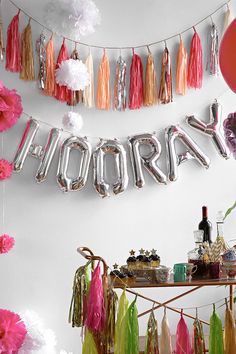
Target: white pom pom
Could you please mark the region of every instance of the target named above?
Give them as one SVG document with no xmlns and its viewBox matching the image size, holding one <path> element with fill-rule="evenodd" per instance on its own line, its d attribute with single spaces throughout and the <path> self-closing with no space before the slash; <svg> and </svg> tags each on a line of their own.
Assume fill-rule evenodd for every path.
<svg viewBox="0 0 236 354">
<path fill-rule="evenodd" d="M 75 112 L 70 111 L 66 113 L 63 118 L 63 124 L 64 128 L 71 131 L 75 135 L 79 133 L 83 126 L 83 119 L 81 115 Z"/>
<path fill-rule="evenodd" d="M 89 83 L 89 73 L 88 73 L 86 65 L 80 60 L 69 59 L 67 60 L 62 62 L 59 67 L 56 71 L 56 81 L 59 85 L 63 86 L 67 86 L 70 89 L 75 91 L 80 90 L 84 90 L 87 85 L 88 87 Z"/>
<path fill-rule="evenodd" d="M 45 20 L 48 27 L 55 32 L 60 35 L 71 38 L 72 40 L 79 41 L 81 36 L 85 36 L 90 34 L 94 32 L 96 25 L 100 24 L 100 14 L 98 9 L 95 4 L 92 0 L 52 0 L 45 6 Z"/>
</svg>

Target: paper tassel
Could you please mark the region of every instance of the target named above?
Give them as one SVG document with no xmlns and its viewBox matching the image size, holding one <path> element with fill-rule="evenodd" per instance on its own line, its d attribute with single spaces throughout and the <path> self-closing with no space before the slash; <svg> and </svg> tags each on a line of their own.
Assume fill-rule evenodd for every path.
<svg viewBox="0 0 236 354">
<path fill-rule="evenodd" d="M 46 55 L 45 40 L 45 36 L 42 32 L 36 42 L 36 49 L 38 54 L 39 60 L 39 72 L 38 76 L 39 88 L 43 90 L 45 89 L 46 70 Z"/>
<path fill-rule="evenodd" d="M 86 316 L 86 307 L 89 285 L 89 272 L 90 270 L 89 263 L 85 266 L 83 266 L 77 269 L 77 270 L 74 277 L 72 298 L 69 313 L 69 323 L 72 323 L 72 327 L 82 327 L 84 324 Z"/>
<path fill-rule="evenodd" d="M 5 65 L 6 70 L 13 72 L 20 72 L 21 68 L 21 63 L 20 42 L 19 22 L 19 18 L 20 10 L 17 15 L 14 16 L 11 22 L 8 27 L 7 33 L 6 54 L 6 67 Z"/>
<path fill-rule="evenodd" d="M 65 102 L 67 102 L 68 98 L 68 90 L 66 86 L 60 86 L 59 84 L 55 83 L 55 98 L 60 101 Z M 61 63 L 64 61 L 69 59 L 68 56 L 67 47 L 66 49 L 65 39 L 64 39 L 59 52 L 55 69 L 57 69 L 59 68 Z"/>
<path fill-rule="evenodd" d="M 115 339 L 114 350 L 114 354 L 124 354 L 125 352 L 125 335 L 126 335 L 125 331 L 126 327 L 125 322 L 125 316 L 127 315 L 128 311 L 129 303 L 127 299 L 125 290 L 123 290 L 122 294 L 119 301 L 118 311 L 117 315 L 117 319 L 115 327 Z"/>
<path fill-rule="evenodd" d="M 223 335 L 222 324 L 221 320 L 219 316 L 215 311 L 215 304 L 214 306 L 213 313 L 210 319 L 210 326 L 209 345 L 209 354 L 224 354 Z"/>
<path fill-rule="evenodd" d="M 233 316 L 232 311 L 229 309 L 227 299 L 226 302 L 226 306 L 225 319 L 224 338 L 224 342 L 225 354 L 232 354 L 236 353 L 236 339 L 235 328 L 235 324 Z"/>
<path fill-rule="evenodd" d="M 116 293 L 112 288 L 108 288 L 106 298 L 106 309 L 107 307 L 106 314 L 106 324 L 105 335 L 108 353 L 110 353 L 111 349 L 114 345 L 115 333 L 115 325 L 116 313 L 118 298 Z"/>
<path fill-rule="evenodd" d="M 105 311 L 104 296 L 103 286 L 102 281 L 100 268 L 100 264 L 98 262 L 98 264 L 94 271 L 92 275 L 92 279 L 91 281 L 89 294 L 87 308 L 87 314 L 86 325 L 89 330 L 96 332 L 96 331 L 101 332 L 104 328 L 106 315 Z"/>
<path fill-rule="evenodd" d="M 93 338 L 93 335 L 87 330 L 86 332 L 84 341 L 82 349 L 82 354 L 98 354 L 98 353 L 95 342 Z"/>
<path fill-rule="evenodd" d="M 86 65 L 89 76 L 89 85 L 87 86 L 86 87 L 84 91 L 84 95 L 83 97 L 85 106 L 90 108 L 93 107 L 94 107 L 94 77 L 93 64 L 93 60 L 91 52 L 90 52 L 86 60 L 85 65 Z"/>
<path fill-rule="evenodd" d="M 126 338 L 125 348 L 126 348 L 125 354 L 139 354 L 139 335 L 138 316 L 138 312 L 136 304 L 136 297 L 135 299 L 131 304 L 128 309 L 127 316 Z"/>
<path fill-rule="evenodd" d="M 180 95 L 185 95 L 187 90 L 187 52 L 181 37 L 179 47 L 177 55 L 177 59 L 176 76 L 176 93 Z"/>
<path fill-rule="evenodd" d="M 176 339 L 176 348 L 175 353 L 178 354 L 192 354 L 191 343 L 189 333 L 186 322 L 185 321 L 181 312 L 181 317 L 177 326 Z"/>
<path fill-rule="evenodd" d="M 166 314 L 166 308 L 164 314 L 162 321 L 161 327 L 160 346 L 160 354 L 172 354 L 172 348 L 171 337 L 168 320 Z"/>
<path fill-rule="evenodd" d="M 31 81 L 35 79 L 34 66 L 33 45 L 32 47 L 32 32 L 31 28 L 30 19 L 29 22 L 22 34 L 21 45 L 21 66 L 20 79 L 24 80 Z"/>
<path fill-rule="evenodd" d="M 72 91 L 74 90 L 69 90 L 68 93 L 68 100 L 67 104 L 71 106 L 75 106 L 76 104 L 80 102 L 82 103 L 83 101 L 83 92 L 82 90 Z M 72 53 L 70 58 L 75 60 L 79 60 L 79 54 L 76 48 L 75 48 Z"/>
<path fill-rule="evenodd" d="M 143 104 L 144 95 L 143 88 L 143 69 L 142 62 L 140 56 L 134 53 L 134 50 L 133 52 L 132 61 L 130 71 L 130 77 L 129 98 L 129 108 L 132 109 L 139 109 Z"/>
<path fill-rule="evenodd" d="M 160 102 L 164 104 L 169 103 L 173 101 L 172 86 L 172 81 L 171 64 L 170 55 L 167 47 L 165 47 L 162 57 L 162 65 L 161 76 L 159 94 L 159 98 Z"/>
<path fill-rule="evenodd" d="M 233 20 L 233 16 L 230 8 L 228 4 L 227 5 L 227 9 L 224 16 L 224 31 L 225 31 L 232 21 Z"/>
<path fill-rule="evenodd" d="M 1 0 L 0 1 L 0 60 L 3 61 L 5 52 L 5 49 L 3 35 L 3 22 L 2 15 L 1 4 Z"/>
<path fill-rule="evenodd" d="M 207 69 L 208 69 L 210 74 L 213 75 L 218 75 L 218 71 L 219 57 L 218 58 L 219 53 L 219 49 L 218 32 L 217 28 L 214 23 L 213 23 L 211 27 L 210 34 L 210 45 L 209 56 L 207 65 Z"/>
<path fill-rule="evenodd" d="M 144 104 L 145 106 L 149 106 L 153 105 L 157 103 L 157 90 L 156 75 L 154 61 L 152 53 L 151 54 L 150 50 L 147 58 L 146 69 L 145 81 L 144 94 Z"/>
<path fill-rule="evenodd" d="M 205 354 L 205 342 L 203 329 L 202 324 L 198 319 L 199 318 L 196 318 L 193 325 L 193 354 Z"/>
<path fill-rule="evenodd" d="M 54 48 L 53 37 L 51 37 L 46 46 L 46 71 L 45 86 L 44 93 L 49 96 L 53 96 L 54 95 L 55 87 L 55 71 L 54 52 Z"/>
<path fill-rule="evenodd" d="M 154 312 L 152 311 L 149 318 L 148 323 L 148 325 L 146 337 L 145 354 L 159 354 L 158 339 L 158 333 L 157 322 L 154 315 Z"/>
<path fill-rule="evenodd" d="M 100 64 L 98 75 L 97 93 L 96 104 L 96 105 L 98 109 L 102 109 L 109 110 L 110 108 L 110 73 L 109 60 L 105 50 L 104 51 L 104 52 L 102 60 Z"/>
<path fill-rule="evenodd" d="M 114 88 L 114 109 L 120 111 L 124 111 L 126 108 L 126 63 L 124 59 L 123 59 L 120 55 L 116 64 L 116 72 Z"/>
<path fill-rule="evenodd" d="M 202 51 L 202 47 L 200 38 L 194 27 L 194 34 L 191 42 L 191 46 L 189 59 L 188 70 L 188 77 L 187 79 L 188 83 L 188 87 L 195 88 L 195 89 L 200 88 L 202 87 L 203 73 L 203 66 Z"/>
</svg>

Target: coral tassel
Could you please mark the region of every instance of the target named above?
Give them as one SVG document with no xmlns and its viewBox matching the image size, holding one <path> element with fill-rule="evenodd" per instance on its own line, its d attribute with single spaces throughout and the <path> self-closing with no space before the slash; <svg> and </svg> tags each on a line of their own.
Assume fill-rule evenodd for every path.
<svg viewBox="0 0 236 354">
<path fill-rule="evenodd" d="M 53 38 L 51 37 L 46 46 L 46 71 L 45 86 L 44 93 L 47 95 L 52 96 L 54 95 L 55 87 L 55 71 L 54 52 L 54 47 Z"/>
<path fill-rule="evenodd" d="M 165 47 L 162 57 L 162 66 L 161 77 L 159 93 L 159 98 L 160 102 L 164 104 L 169 103 L 173 101 L 172 86 L 172 81 L 171 64 L 170 55 L 167 47 Z"/>
<path fill-rule="evenodd" d="M 151 51 L 150 53 L 150 50 L 147 58 L 146 69 L 145 81 L 144 94 L 144 104 L 145 106 L 149 106 L 153 105 L 157 103 L 157 90 L 156 75 L 154 61 Z"/>
<path fill-rule="evenodd" d="M 11 22 L 8 27 L 7 35 L 6 54 L 6 67 L 5 65 L 6 70 L 13 72 L 20 72 L 21 68 L 20 44 L 19 22 L 19 18 L 20 10 L 17 15 L 14 16 Z"/>
<path fill-rule="evenodd" d="M 56 83 L 55 86 L 55 98 L 63 102 L 67 102 L 68 96 L 68 88 L 65 86 L 60 86 L 60 85 Z M 56 69 L 58 69 L 59 68 L 61 63 L 64 61 L 69 59 L 67 49 L 65 43 L 65 39 L 64 39 L 59 52 L 56 65 Z"/>
<path fill-rule="evenodd" d="M 191 44 L 190 55 L 188 67 L 188 87 L 195 88 L 195 89 L 200 88 L 202 87 L 203 73 L 203 66 L 202 51 L 202 47 L 200 38 L 198 34 L 194 28 L 195 32 L 192 39 Z"/>
<path fill-rule="evenodd" d="M 33 49 L 32 42 L 32 32 L 30 23 L 30 19 L 29 22 L 22 34 L 21 49 L 21 67 L 20 78 L 23 80 L 35 80 L 34 65 Z"/>
<path fill-rule="evenodd" d="M 98 109 L 102 109 L 109 110 L 110 108 L 110 73 L 109 60 L 106 54 L 106 53 L 105 49 L 104 52 L 102 60 L 99 68 L 98 79 L 97 94 L 96 105 Z"/>
<path fill-rule="evenodd" d="M 185 95 L 187 90 L 187 52 L 181 37 L 180 42 L 177 57 L 176 79 L 176 93 L 180 95 Z"/>
<path fill-rule="evenodd" d="M 142 62 L 140 56 L 134 53 L 134 50 L 132 60 L 130 71 L 130 81 L 129 102 L 129 108 L 132 109 L 139 109 L 143 104 L 144 95 L 143 88 L 143 69 Z"/>
<path fill-rule="evenodd" d="M 84 105 L 90 108 L 94 106 L 94 77 L 93 64 L 93 60 L 91 52 L 90 52 L 86 60 L 85 64 L 87 68 L 89 76 L 89 84 L 90 85 L 86 86 L 84 93 Z"/>
</svg>

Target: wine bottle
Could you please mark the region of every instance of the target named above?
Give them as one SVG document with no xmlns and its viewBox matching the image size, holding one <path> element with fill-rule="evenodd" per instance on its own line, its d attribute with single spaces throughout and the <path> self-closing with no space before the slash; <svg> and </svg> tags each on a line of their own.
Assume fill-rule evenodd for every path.
<svg viewBox="0 0 236 354">
<path fill-rule="evenodd" d="M 198 228 L 199 230 L 203 230 L 204 234 L 203 235 L 203 242 L 209 242 L 210 245 L 212 243 L 211 236 L 212 225 L 210 221 L 208 219 L 208 210 L 206 206 L 203 206 L 202 209 L 202 219 L 200 223 L 199 224 Z"/>
</svg>

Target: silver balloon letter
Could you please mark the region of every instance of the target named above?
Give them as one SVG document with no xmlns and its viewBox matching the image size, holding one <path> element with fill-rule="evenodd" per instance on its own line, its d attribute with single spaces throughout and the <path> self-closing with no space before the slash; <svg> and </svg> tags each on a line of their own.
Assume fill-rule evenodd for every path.
<svg viewBox="0 0 236 354">
<path fill-rule="evenodd" d="M 165 129 L 165 134 L 167 154 L 168 175 L 169 181 L 173 181 L 177 180 L 178 176 L 178 166 L 182 163 L 191 159 L 195 159 L 202 165 L 207 169 L 210 165 L 210 160 L 204 153 L 200 148 L 192 139 L 181 127 L 177 126 L 171 126 Z M 187 147 L 187 151 L 185 153 L 179 154 L 176 152 L 175 143 L 176 138 L 181 142 Z"/>
<path fill-rule="evenodd" d="M 126 156 L 126 152 L 122 144 L 116 140 L 105 140 L 101 139 L 100 143 L 97 145 L 96 149 L 93 154 L 94 174 L 94 186 L 97 192 L 103 197 L 109 196 L 109 188 L 110 184 L 105 182 L 105 177 L 106 163 L 105 159 L 106 155 L 113 155 L 115 163 L 115 167 L 117 178 L 115 183 L 113 183 L 112 188 L 114 194 L 118 194 L 123 192 L 127 188 L 128 182 L 127 163 Z"/>
<path fill-rule="evenodd" d="M 85 185 L 87 180 L 90 161 L 91 160 L 92 150 L 91 144 L 88 142 L 86 138 L 72 136 L 72 137 L 66 139 L 62 144 L 60 150 L 59 162 L 57 175 L 57 179 L 58 183 L 62 190 L 66 192 L 69 191 L 78 191 L 82 189 Z M 69 163 L 70 153 L 72 149 L 76 150 L 82 154 L 81 157 L 79 171 L 79 175 L 75 178 L 68 177 L 67 171 Z"/>
<path fill-rule="evenodd" d="M 199 131 L 211 137 L 217 150 L 222 157 L 226 159 L 228 159 L 230 155 L 229 151 L 223 137 L 221 133 L 221 118 L 222 108 L 220 104 L 216 101 L 210 106 L 210 122 L 207 124 L 198 119 L 193 116 L 188 116 L 186 120 L 189 125 Z"/>
<path fill-rule="evenodd" d="M 159 158 L 161 154 L 161 144 L 155 136 L 151 134 L 139 134 L 141 135 L 136 135 L 128 138 L 128 141 L 130 150 L 130 154 L 134 176 L 135 182 L 136 187 L 141 188 L 145 185 L 144 174 L 143 176 L 142 164 L 147 171 L 154 179 L 157 182 L 167 184 L 167 178 L 166 176 L 157 165 L 156 163 Z M 148 145 L 151 149 L 150 153 L 146 156 L 142 155 L 140 149 L 141 145 Z"/>
<path fill-rule="evenodd" d="M 33 143 L 36 134 L 39 128 L 39 122 L 34 119 L 30 119 L 27 124 L 20 143 L 13 161 L 14 171 L 18 172 L 22 170 L 26 157 L 30 154 L 34 157 L 40 159 L 41 161 L 40 165 L 36 174 L 36 178 L 37 182 L 42 182 L 46 179 L 48 172 L 50 166 L 55 153 L 55 151 L 59 141 L 61 133 L 59 129 L 53 128 L 50 132 L 45 146 L 38 145 Z"/>
</svg>

